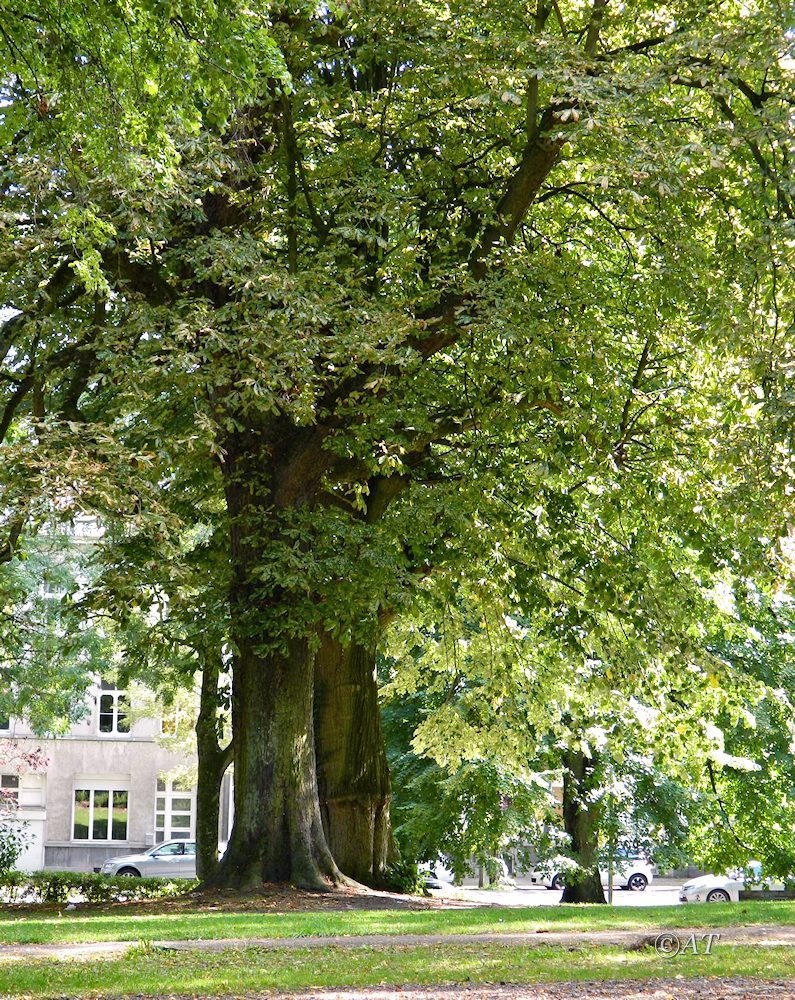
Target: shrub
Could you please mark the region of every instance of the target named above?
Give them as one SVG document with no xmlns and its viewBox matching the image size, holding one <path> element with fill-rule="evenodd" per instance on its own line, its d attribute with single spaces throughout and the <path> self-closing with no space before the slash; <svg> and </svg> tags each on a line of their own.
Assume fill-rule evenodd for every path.
<svg viewBox="0 0 795 1000">
<path fill-rule="evenodd" d="M 8 871 L 0 874 L 0 894 L 6 897 L 8 902 L 67 903 L 71 901 L 103 902 L 151 900 L 180 895 L 198 886 L 198 880 L 149 877 L 141 878 L 63 871 L 49 871 L 29 872 Z"/>
<path fill-rule="evenodd" d="M 31 839 L 27 824 L 10 819 L 6 816 L 0 815 L 0 875 L 13 869 L 18 859 Z"/>
<path fill-rule="evenodd" d="M 388 891 L 407 894 L 421 895 L 425 893 L 425 878 L 419 873 L 417 863 L 401 860 L 387 866 L 384 876 L 383 888 Z"/>
</svg>

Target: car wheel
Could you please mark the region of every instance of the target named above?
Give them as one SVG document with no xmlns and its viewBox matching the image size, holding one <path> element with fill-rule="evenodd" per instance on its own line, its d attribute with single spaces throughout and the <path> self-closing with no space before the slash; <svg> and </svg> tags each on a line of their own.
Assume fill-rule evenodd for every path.
<svg viewBox="0 0 795 1000">
<path fill-rule="evenodd" d="M 562 890 L 564 887 L 564 882 L 562 874 L 558 873 L 554 875 L 551 881 L 551 888 L 554 890 Z"/>
<path fill-rule="evenodd" d="M 628 880 L 627 884 L 627 888 L 633 891 L 644 891 L 648 885 L 648 878 L 642 873 L 633 873 Z"/>
<path fill-rule="evenodd" d="M 713 889 L 706 895 L 706 902 L 711 903 L 726 903 L 730 902 L 730 897 L 728 891 L 721 889 Z"/>
<path fill-rule="evenodd" d="M 130 867 L 124 867 L 116 873 L 118 876 L 133 877 L 140 877 L 140 872 L 134 868 Z"/>
</svg>

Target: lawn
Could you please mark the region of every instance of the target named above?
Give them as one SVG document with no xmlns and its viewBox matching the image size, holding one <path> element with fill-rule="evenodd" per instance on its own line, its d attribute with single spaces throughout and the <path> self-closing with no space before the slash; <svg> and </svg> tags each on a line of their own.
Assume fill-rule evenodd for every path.
<svg viewBox="0 0 795 1000">
<path fill-rule="evenodd" d="M 609 947 L 574 951 L 548 947 L 529 949 L 499 945 L 395 948 L 390 950 L 325 948 L 321 950 L 268 951 L 252 948 L 218 954 L 158 953 L 142 946 L 123 959 L 97 962 L 39 962 L 21 965 L 0 964 L 0 995 L 33 997 L 155 995 L 227 995 L 269 990 L 292 990 L 325 987 L 460 983 L 521 983 L 686 976 L 740 976 L 784 979 L 795 977 L 795 952 L 788 948 L 729 947 L 716 944 L 710 956 L 681 955 L 675 958 L 660 958 L 650 949 L 632 951 Z"/>
<path fill-rule="evenodd" d="M 0 943 L 39 943 L 218 938 L 287 937 L 376 934 L 420 934 L 529 933 L 546 930 L 623 930 L 678 927 L 715 927 L 749 924 L 795 924 L 795 901 L 748 902 L 750 903 L 685 907 L 562 906 L 555 908 L 470 908 L 405 911 L 370 910 L 274 913 L 207 911 L 169 913 L 114 910 L 15 915 L 8 908 L 0 919 Z"/>
</svg>

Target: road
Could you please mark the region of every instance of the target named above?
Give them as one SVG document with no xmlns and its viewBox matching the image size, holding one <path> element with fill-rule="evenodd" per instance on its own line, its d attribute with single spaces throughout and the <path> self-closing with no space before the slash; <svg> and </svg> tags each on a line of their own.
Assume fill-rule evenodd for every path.
<svg viewBox="0 0 795 1000">
<path fill-rule="evenodd" d="M 560 901 L 560 892 L 550 890 L 532 885 L 520 885 L 512 889 L 487 889 L 481 890 L 466 884 L 462 887 L 453 887 L 441 890 L 431 890 L 435 897 L 449 897 L 500 906 L 515 907 L 556 906 Z M 678 898 L 680 882 L 665 882 L 658 885 L 653 882 L 644 892 L 633 892 L 621 889 L 615 889 L 613 895 L 613 904 L 619 906 L 641 906 L 680 905 Z"/>
</svg>

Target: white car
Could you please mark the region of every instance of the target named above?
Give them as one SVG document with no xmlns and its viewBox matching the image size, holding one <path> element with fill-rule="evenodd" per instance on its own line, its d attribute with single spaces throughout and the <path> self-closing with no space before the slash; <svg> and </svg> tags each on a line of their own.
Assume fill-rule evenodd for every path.
<svg viewBox="0 0 795 1000">
<path fill-rule="evenodd" d="M 144 852 L 117 857 L 106 860 L 101 867 L 95 870 L 106 875 L 132 876 L 136 877 L 147 876 L 194 879 L 196 875 L 196 841 L 179 841 L 162 843 Z"/>
<path fill-rule="evenodd" d="M 716 903 L 739 902 L 739 893 L 745 889 L 747 880 L 744 872 L 739 871 L 724 875 L 706 874 L 689 881 L 680 888 L 679 900 L 683 903 L 705 902 Z M 758 885 L 763 882 L 761 862 L 751 861 L 747 867 L 752 879 L 748 880 L 748 886 Z M 765 879 L 765 888 L 783 889 L 784 885 L 780 882 L 767 883 Z"/>
<path fill-rule="evenodd" d="M 455 877 L 452 871 L 445 866 L 441 859 L 437 859 L 434 863 L 421 867 L 420 874 L 423 878 L 425 887 L 432 889 L 441 889 L 449 887 L 454 883 Z"/>
<path fill-rule="evenodd" d="M 624 888 L 633 891 L 644 891 L 654 877 L 652 866 L 645 859 L 622 856 L 614 858 L 613 873 L 613 887 Z M 565 882 L 565 870 L 573 864 L 568 858 L 558 857 L 547 864 L 531 872 L 530 877 L 533 883 L 543 885 L 548 889 L 561 890 Z M 600 867 L 601 882 L 606 886 L 609 881 L 609 874 L 606 868 Z"/>
</svg>

